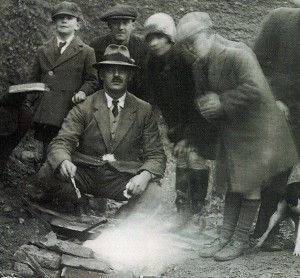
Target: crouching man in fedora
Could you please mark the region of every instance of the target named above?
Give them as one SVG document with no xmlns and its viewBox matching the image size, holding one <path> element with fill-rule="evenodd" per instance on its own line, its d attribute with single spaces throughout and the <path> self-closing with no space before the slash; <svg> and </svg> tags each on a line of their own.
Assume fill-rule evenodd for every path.
<svg viewBox="0 0 300 278">
<path fill-rule="evenodd" d="M 57 137 L 53 139 L 48 148 L 47 161 L 38 173 L 39 181 L 50 181 L 54 175 L 57 183 L 48 182 L 44 184 L 56 184 L 51 188 L 47 188 L 47 192 L 55 190 L 60 193 L 60 198 L 76 205 L 78 201 L 72 182 L 73 177 L 81 193 L 87 193 L 99 197 L 109 198 L 119 201 L 123 201 L 132 196 L 132 199 L 145 199 L 153 204 L 152 196 L 156 196 L 155 192 L 159 190 L 158 181 L 164 174 L 166 163 L 166 158 L 156 121 L 153 117 L 151 105 L 139 99 L 127 91 L 127 84 L 137 67 L 133 62 L 126 46 L 110 44 L 106 49 L 102 61 L 94 65 L 99 71 L 99 75 L 103 81 L 104 87 L 73 108 L 65 119 Z"/>
</svg>

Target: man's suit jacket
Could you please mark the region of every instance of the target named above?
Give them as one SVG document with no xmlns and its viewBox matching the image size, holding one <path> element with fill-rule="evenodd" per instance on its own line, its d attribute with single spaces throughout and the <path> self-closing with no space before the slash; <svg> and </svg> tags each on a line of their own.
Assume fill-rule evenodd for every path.
<svg viewBox="0 0 300 278">
<path fill-rule="evenodd" d="M 275 175 L 292 167 L 298 160 L 294 143 L 287 124 L 283 114 L 278 108 L 267 82 L 257 61 L 252 53 L 243 49 L 229 47 L 215 42 L 208 58 L 208 91 L 212 91 L 218 94 L 225 111 L 224 116 L 219 119 L 220 137 L 217 154 L 217 191 L 224 193 L 224 186 L 229 180 L 232 192 L 245 193 L 268 182 Z M 202 66 L 200 60 L 195 65 L 195 79 L 201 72 Z"/>
<path fill-rule="evenodd" d="M 57 51 L 56 38 L 54 37 L 38 49 L 33 69 L 32 78 L 33 81 L 46 83 L 50 90 L 49 92 L 41 93 L 34 104 L 34 110 L 35 114 L 33 120 L 35 122 L 60 127 L 67 114 L 72 107 L 72 97 L 80 90 L 84 91 L 86 95 L 90 95 L 95 92 L 98 85 L 97 72 L 92 66 L 95 62 L 95 54 L 93 49 L 87 45 L 83 43 L 79 37 L 75 36 L 61 56 L 56 60 L 55 56 Z"/>
<path fill-rule="evenodd" d="M 67 159 L 71 161 L 75 164 L 100 166 L 107 162 L 101 160 L 102 156 L 110 153 L 115 155 L 116 162 L 108 162 L 116 169 L 121 172 L 126 172 L 135 174 L 142 170 L 146 170 L 159 177 L 163 176 L 165 170 L 166 158 L 164 151 L 157 124 L 152 114 L 152 106 L 127 92 L 125 103 L 120 115 L 119 124 L 114 141 L 111 140 L 109 114 L 110 112 L 107 106 L 107 102 L 103 89 L 88 97 L 86 101 L 72 108 L 64 122 L 58 135 L 51 143 L 48 150 L 48 160 L 54 172 L 63 160 Z"/>
</svg>

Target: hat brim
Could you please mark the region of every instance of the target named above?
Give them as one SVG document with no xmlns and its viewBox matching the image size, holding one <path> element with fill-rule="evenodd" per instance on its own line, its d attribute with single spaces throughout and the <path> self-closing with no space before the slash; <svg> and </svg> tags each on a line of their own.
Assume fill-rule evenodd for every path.
<svg viewBox="0 0 300 278">
<path fill-rule="evenodd" d="M 72 16 L 76 18 L 78 18 L 82 20 L 83 19 L 81 15 L 74 13 L 71 12 L 66 10 L 65 11 L 63 10 L 61 11 L 60 11 L 56 13 L 53 15 L 52 16 L 52 17 L 53 22 L 57 16 L 62 15 L 67 15 Z"/>
<path fill-rule="evenodd" d="M 133 69 L 140 69 L 140 67 L 136 65 L 125 62 L 119 61 L 101 61 L 103 62 L 99 62 L 95 64 L 93 64 L 93 67 L 97 69 L 101 68 L 108 65 L 116 65 L 123 66 Z"/>
<path fill-rule="evenodd" d="M 114 15 L 116 16 L 111 16 L 103 18 L 101 18 L 101 21 L 106 22 L 110 20 L 111 19 L 133 19 L 131 20 L 135 21 L 136 17 L 131 16 L 127 15 Z"/>
</svg>

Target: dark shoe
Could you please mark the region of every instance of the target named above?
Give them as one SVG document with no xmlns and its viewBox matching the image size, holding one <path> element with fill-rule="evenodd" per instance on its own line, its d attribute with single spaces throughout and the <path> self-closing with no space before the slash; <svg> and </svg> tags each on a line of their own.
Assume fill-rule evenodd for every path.
<svg viewBox="0 0 300 278">
<path fill-rule="evenodd" d="M 235 240 L 231 240 L 224 248 L 219 251 L 215 253 L 214 258 L 217 261 L 226 261 L 235 259 L 242 255 L 249 247 L 249 244 L 244 242 L 242 242 Z"/>
<path fill-rule="evenodd" d="M 206 247 L 202 247 L 204 248 L 200 250 L 199 251 L 198 253 L 200 257 L 205 258 L 213 257 L 216 253 L 226 246 L 230 240 L 231 239 L 220 238 L 216 238 L 211 244 Z"/>
<path fill-rule="evenodd" d="M 267 252 L 271 252 L 282 251 L 283 249 L 283 248 L 277 237 L 270 238 L 272 239 L 267 238 L 263 244 L 262 243 L 261 250 Z"/>
</svg>

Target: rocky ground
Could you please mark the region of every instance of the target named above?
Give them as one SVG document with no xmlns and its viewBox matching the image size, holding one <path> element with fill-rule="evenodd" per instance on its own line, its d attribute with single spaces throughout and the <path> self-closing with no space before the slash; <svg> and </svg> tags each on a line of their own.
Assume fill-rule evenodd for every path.
<svg viewBox="0 0 300 278">
<path fill-rule="evenodd" d="M 215 25 L 217 32 L 232 40 L 240 40 L 251 46 L 262 19 L 271 9 L 282 6 L 295 7 L 291 1 L 269 0 L 220 0 L 216 1 L 194 0 L 121 0 L 117 1 L 93 0 L 75 0 L 81 6 L 86 19 L 84 28 L 79 32 L 84 41 L 89 42 L 93 37 L 101 34 L 107 30 L 105 25 L 99 19 L 101 12 L 116 3 L 126 3 L 134 5 L 138 8 L 140 15 L 138 20 L 137 31 L 142 34 L 142 24 L 148 16 L 156 12 L 166 12 L 173 16 L 177 23 L 181 16 L 190 11 L 204 11 L 209 13 Z M 28 77 L 33 56 L 37 47 L 51 35 L 50 7 L 59 0 L 2 0 L 0 4 L 0 95 L 6 92 L 9 85 L 23 82 Z M 11 156 L 5 175 L 0 187 L 0 277 L 13 274 L 13 255 L 20 245 L 24 244 L 31 238 L 44 235 L 46 231 L 39 221 L 27 214 L 18 194 L 23 192 L 24 187 L 30 177 L 35 171 L 35 165 L 27 165 L 21 162 L 21 152 L 27 150 L 39 153 L 40 146 L 33 140 L 30 131 Z M 300 276 L 300 269 L 299 258 L 292 256 L 293 244 L 291 238 L 293 231 L 288 225 L 283 225 L 281 231 L 281 236 L 285 251 L 273 253 L 258 253 L 250 252 L 238 259 L 230 262 L 217 263 L 210 259 L 198 259 L 195 251 L 192 258 L 168 267 L 163 277 L 173 278 L 192 277 L 212 277 L 216 278 L 235 277 L 243 278 L 250 277 L 276 278 L 283 277 L 295 278 Z M 163 207 L 162 216 L 167 217 L 175 214 L 174 201 L 174 159 L 171 154 L 171 149 L 166 140 L 164 140 L 169 160 L 165 177 L 163 181 Z M 217 228 L 220 219 L 222 204 L 214 199 L 208 207 L 210 228 Z M 160 126 L 164 130 L 161 119 Z"/>
</svg>

